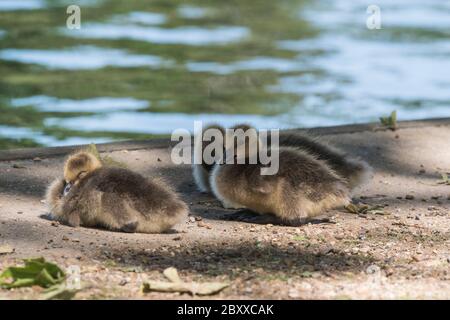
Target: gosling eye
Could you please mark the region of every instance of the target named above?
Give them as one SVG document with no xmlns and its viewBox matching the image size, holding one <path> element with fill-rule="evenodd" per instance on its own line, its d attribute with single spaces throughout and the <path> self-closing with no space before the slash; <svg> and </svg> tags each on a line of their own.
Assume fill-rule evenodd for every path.
<svg viewBox="0 0 450 320">
<path fill-rule="evenodd" d="M 73 184 L 70 182 L 66 184 L 63 192 L 63 195 L 66 196 L 69 192 Z"/>
</svg>

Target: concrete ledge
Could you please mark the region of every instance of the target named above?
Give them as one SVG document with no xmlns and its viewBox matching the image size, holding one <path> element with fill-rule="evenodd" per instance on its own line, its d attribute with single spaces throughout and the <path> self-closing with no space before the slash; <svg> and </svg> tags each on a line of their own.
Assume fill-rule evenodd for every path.
<svg viewBox="0 0 450 320">
<path fill-rule="evenodd" d="M 86 145 L 76 145 L 72 146 L 35 148 L 17 149 L 0 151 L 0 161 L 5 161 L 27 159 L 31 159 L 37 157 L 46 158 L 54 156 L 58 156 L 67 154 Z M 120 150 L 161 149 L 166 148 L 174 144 L 168 137 L 164 139 L 157 139 L 137 141 L 125 141 L 97 144 L 97 147 L 100 152 L 110 152 Z M 314 134 L 323 135 L 328 135 L 352 133 L 379 130 L 389 130 L 381 127 L 379 123 L 368 123 L 366 124 L 359 124 L 323 127 L 310 128 L 288 129 L 291 130 L 307 131 Z M 443 126 L 450 126 L 450 118 L 436 118 L 434 119 L 429 119 L 410 121 L 403 121 L 398 123 L 398 129 Z"/>
</svg>

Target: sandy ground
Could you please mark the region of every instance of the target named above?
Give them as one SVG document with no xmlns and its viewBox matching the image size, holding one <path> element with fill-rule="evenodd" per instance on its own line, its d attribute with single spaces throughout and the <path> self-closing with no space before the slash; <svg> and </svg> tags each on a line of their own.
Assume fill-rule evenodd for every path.
<svg viewBox="0 0 450 320">
<path fill-rule="evenodd" d="M 73 228 L 53 223 L 41 217 L 47 212 L 43 197 L 47 184 L 62 173 L 63 156 L 0 162 L 0 245 L 9 245 L 15 249 L 14 253 L 0 255 L 0 269 L 20 263 L 20 259 L 41 256 L 66 268 L 72 265 L 80 265 L 83 288 L 76 298 L 121 298 L 166 299 L 193 298 L 189 295 L 174 293 L 140 293 L 140 284 L 144 279 L 163 280 L 161 273 L 166 267 L 176 267 L 184 281 L 229 281 L 231 286 L 209 299 L 399 299 L 450 298 L 450 185 L 437 184 L 441 172 L 450 172 L 450 125 L 430 126 L 400 129 L 396 131 L 365 131 L 325 136 L 338 146 L 368 161 L 375 168 L 375 176 L 371 182 L 355 192 L 354 201 L 384 206 L 384 214 L 354 214 L 341 210 L 333 211 L 330 218 L 297 227 L 263 224 L 257 217 L 224 209 L 212 196 L 198 192 L 195 187 L 189 166 L 174 166 L 170 160 L 170 148 L 131 150 L 118 150 L 107 153 L 113 158 L 127 163 L 128 167 L 147 176 L 163 176 L 176 187 L 190 207 L 191 217 L 168 234 L 127 234 L 87 228 Z M 39 287 L 13 290 L 0 290 L 0 298 L 38 298 L 40 291 Z"/>
</svg>

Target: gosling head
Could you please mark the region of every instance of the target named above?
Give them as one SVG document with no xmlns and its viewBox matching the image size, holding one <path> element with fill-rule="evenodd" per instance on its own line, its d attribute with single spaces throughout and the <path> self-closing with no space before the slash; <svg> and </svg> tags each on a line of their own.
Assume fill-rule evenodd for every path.
<svg viewBox="0 0 450 320">
<path fill-rule="evenodd" d="M 64 196 L 69 192 L 71 187 L 78 184 L 86 175 L 102 166 L 100 161 L 92 154 L 88 152 L 81 151 L 76 153 L 69 156 L 65 163 L 64 170 L 64 179 L 66 183 L 64 191 Z"/>
<path fill-rule="evenodd" d="M 239 164 L 245 159 L 252 157 L 257 157 L 258 151 L 261 148 L 262 144 L 257 130 L 249 125 L 245 124 L 240 124 L 230 128 L 234 131 L 228 131 L 225 140 L 225 150 L 226 148 L 225 155 L 226 163 L 234 163 L 237 159 Z"/>
<path fill-rule="evenodd" d="M 221 126 L 217 124 L 208 124 L 210 125 L 206 126 L 200 134 L 201 134 L 200 138 L 202 139 L 201 149 L 202 153 L 201 152 L 202 158 L 202 167 L 208 172 L 209 172 L 213 169 L 214 165 L 214 163 L 210 164 L 206 163 L 203 158 L 203 153 L 204 155 L 205 149 L 210 145 L 211 141 L 215 141 L 216 137 L 219 133 L 224 137 L 225 135 L 225 129 Z M 211 150 L 211 155 L 215 160 L 219 160 L 218 155 L 217 156 L 215 150 Z"/>
</svg>

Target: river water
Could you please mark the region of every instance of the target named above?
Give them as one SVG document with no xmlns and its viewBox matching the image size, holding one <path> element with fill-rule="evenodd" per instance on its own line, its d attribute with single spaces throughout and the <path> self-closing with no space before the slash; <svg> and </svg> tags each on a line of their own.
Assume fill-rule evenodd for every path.
<svg viewBox="0 0 450 320">
<path fill-rule="evenodd" d="M 176 128 L 192 129 L 195 120 L 232 125 L 238 122 L 247 122 L 259 128 L 283 128 L 324 126 L 375 121 L 396 109 L 400 120 L 450 116 L 450 0 L 381 0 L 373 2 L 358 0 L 327 0 L 317 1 L 283 0 L 188 1 L 176 0 L 143 1 L 95 0 L 72 1 L 60 0 L 0 0 L 0 149 L 43 145 L 54 146 L 128 139 L 141 139 L 170 134 Z M 77 4 L 81 11 L 81 29 L 69 29 L 66 25 L 68 4 Z M 372 13 L 367 11 L 368 5 L 376 5 L 380 10 L 380 29 L 369 29 L 365 23 Z"/>
</svg>

